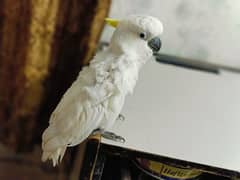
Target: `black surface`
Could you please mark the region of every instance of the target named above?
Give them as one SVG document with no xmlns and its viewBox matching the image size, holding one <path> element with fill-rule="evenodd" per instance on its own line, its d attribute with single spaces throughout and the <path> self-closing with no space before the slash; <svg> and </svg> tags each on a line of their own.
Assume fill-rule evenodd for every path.
<svg viewBox="0 0 240 180">
<path fill-rule="evenodd" d="M 148 153 L 134 150 L 100 143 L 99 141 L 95 140 L 90 140 L 87 144 L 85 157 L 83 163 L 83 165 L 79 179 L 82 180 L 87 180 L 92 178 L 94 180 L 156 180 L 152 177 L 151 177 L 137 167 L 135 163 L 133 163 L 136 158 L 139 157 L 159 162 L 173 166 L 185 168 L 194 168 L 199 170 L 203 172 L 201 176 L 193 180 L 215 180 L 213 179 L 222 180 L 229 180 L 234 177 L 240 177 L 240 173 L 238 172 L 220 168 L 190 162 L 171 158 Z"/>
<path fill-rule="evenodd" d="M 115 146 L 105 144 L 101 144 L 101 148 L 100 146 L 101 151 L 109 155 L 122 156 L 120 157 L 130 159 L 134 159 L 137 157 L 145 158 L 148 159 L 161 162 L 166 162 L 170 165 L 175 165 L 183 167 L 189 167 L 198 169 L 204 172 L 207 172 L 221 176 L 228 177 L 240 177 L 240 172 L 233 171 L 216 167 L 209 166 L 191 162 L 171 158 L 157 155 L 139 151 L 133 150 Z"/>
<path fill-rule="evenodd" d="M 102 180 L 156 180 L 156 178 L 152 177 L 139 169 L 135 166 L 131 159 L 127 158 L 123 158 L 119 156 L 109 155 L 107 155 L 106 162 L 102 177 Z M 215 180 L 213 179 L 220 180 L 230 180 L 230 178 L 206 173 L 203 173 L 203 174 L 196 178 L 190 180 Z"/>
<path fill-rule="evenodd" d="M 89 180 L 93 171 L 94 170 L 97 163 L 96 162 L 98 156 L 99 148 L 100 145 L 98 140 L 91 140 L 87 142 L 86 147 L 85 154 L 84 156 L 83 163 L 80 175 L 79 180 Z"/>
</svg>

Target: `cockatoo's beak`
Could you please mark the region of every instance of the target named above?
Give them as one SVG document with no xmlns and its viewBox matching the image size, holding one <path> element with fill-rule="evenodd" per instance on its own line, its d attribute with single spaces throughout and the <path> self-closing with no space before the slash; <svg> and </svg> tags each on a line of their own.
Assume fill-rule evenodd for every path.
<svg viewBox="0 0 240 180">
<path fill-rule="evenodd" d="M 105 18 L 106 23 L 111 26 L 115 28 L 118 26 L 119 20 L 110 18 Z"/>
<path fill-rule="evenodd" d="M 152 39 L 148 41 L 148 45 L 152 50 L 154 52 L 158 52 L 160 50 L 161 46 L 161 41 L 159 37 L 154 37 L 156 38 L 152 38 Z"/>
</svg>

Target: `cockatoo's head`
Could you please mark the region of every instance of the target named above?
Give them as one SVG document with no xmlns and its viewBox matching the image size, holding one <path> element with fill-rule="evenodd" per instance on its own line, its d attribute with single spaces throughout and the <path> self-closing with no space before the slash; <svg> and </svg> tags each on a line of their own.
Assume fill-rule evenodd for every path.
<svg viewBox="0 0 240 180">
<path fill-rule="evenodd" d="M 132 55 L 147 59 L 152 56 L 153 52 L 159 51 L 161 47 L 161 41 L 159 36 L 163 33 L 163 26 L 161 22 L 156 18 L 150 16 L 142 15 L 132 15 L 127 18 L 122 20 L 118 20 L 107 18 L 106 21 L 108 24 L 116 28 L 113 35 L 110 43 L 110 47 L 113 51 Z"/>
</svg>

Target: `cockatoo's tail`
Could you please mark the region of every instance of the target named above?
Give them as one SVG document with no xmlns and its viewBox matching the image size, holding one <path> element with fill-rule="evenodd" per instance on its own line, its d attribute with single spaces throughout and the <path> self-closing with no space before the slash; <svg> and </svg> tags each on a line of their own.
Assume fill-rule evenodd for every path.
<svg viewBox="0 0 240 180">
<path fill-rule="evenodd" d="M 125 96 L 133 91 L 138 77 L 138 73 L 143 64 L 152 57 L 153 53 L 159 50 L 161 46 L 161 42 L 159 36 L 163 30 L 162 23 L 154 17 L 142 15 L 133 15 L 120 21 L 107 18 L 106 22 L 110 25 L 116 28 L 110 41 L 109 49 L 98 53 L 91 61 L 90 64 L 82 69 L 77 78 L 66 92 L 50 117 L 49 125 L 42 135 L 42 150 L 43 148 L 42 160 L 44 161 L 48 159 L 52 160 L 54 167 L 63 158 L 65 151 L 68 146 L 75 146 L 83 141 L 97 129 L 103 133 L 111 128 L 121 111 L 125 100 Z M 105 133 L 111 136 L 114 133 Z"/>
</svg>

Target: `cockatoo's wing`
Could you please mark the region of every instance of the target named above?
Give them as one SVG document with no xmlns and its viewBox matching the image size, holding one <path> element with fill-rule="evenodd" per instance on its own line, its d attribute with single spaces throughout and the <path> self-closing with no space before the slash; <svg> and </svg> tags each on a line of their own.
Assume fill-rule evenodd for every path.
<svg viewBox="0 0 240 180">
<path fill-rule="evenodd" d="M 100 122 L 105 116 L 105 112 L 109 103 L 108 99 L 109 100 L 114 92 L 113 87 L 111 76 L 107 75 L 108 74 L 102 75 L 103 79 L 96 79 L 100 77 L 96 70 L 90 67 L 86 67 L 80 74 L 78 78 L 67 91 L 56 108 L 52 114 L 49 122 L 49 126 L 43 134 L 42 139 L 42 145 L 43 151 L 42 160 L 52 159 L 54 165 L 56 165 L 63 156 L 67 147 L 68 146 L 72 146 L 80 143 L 90 135 L 94 129 L 95 129 L 99 126 Z"/>
</svg>

